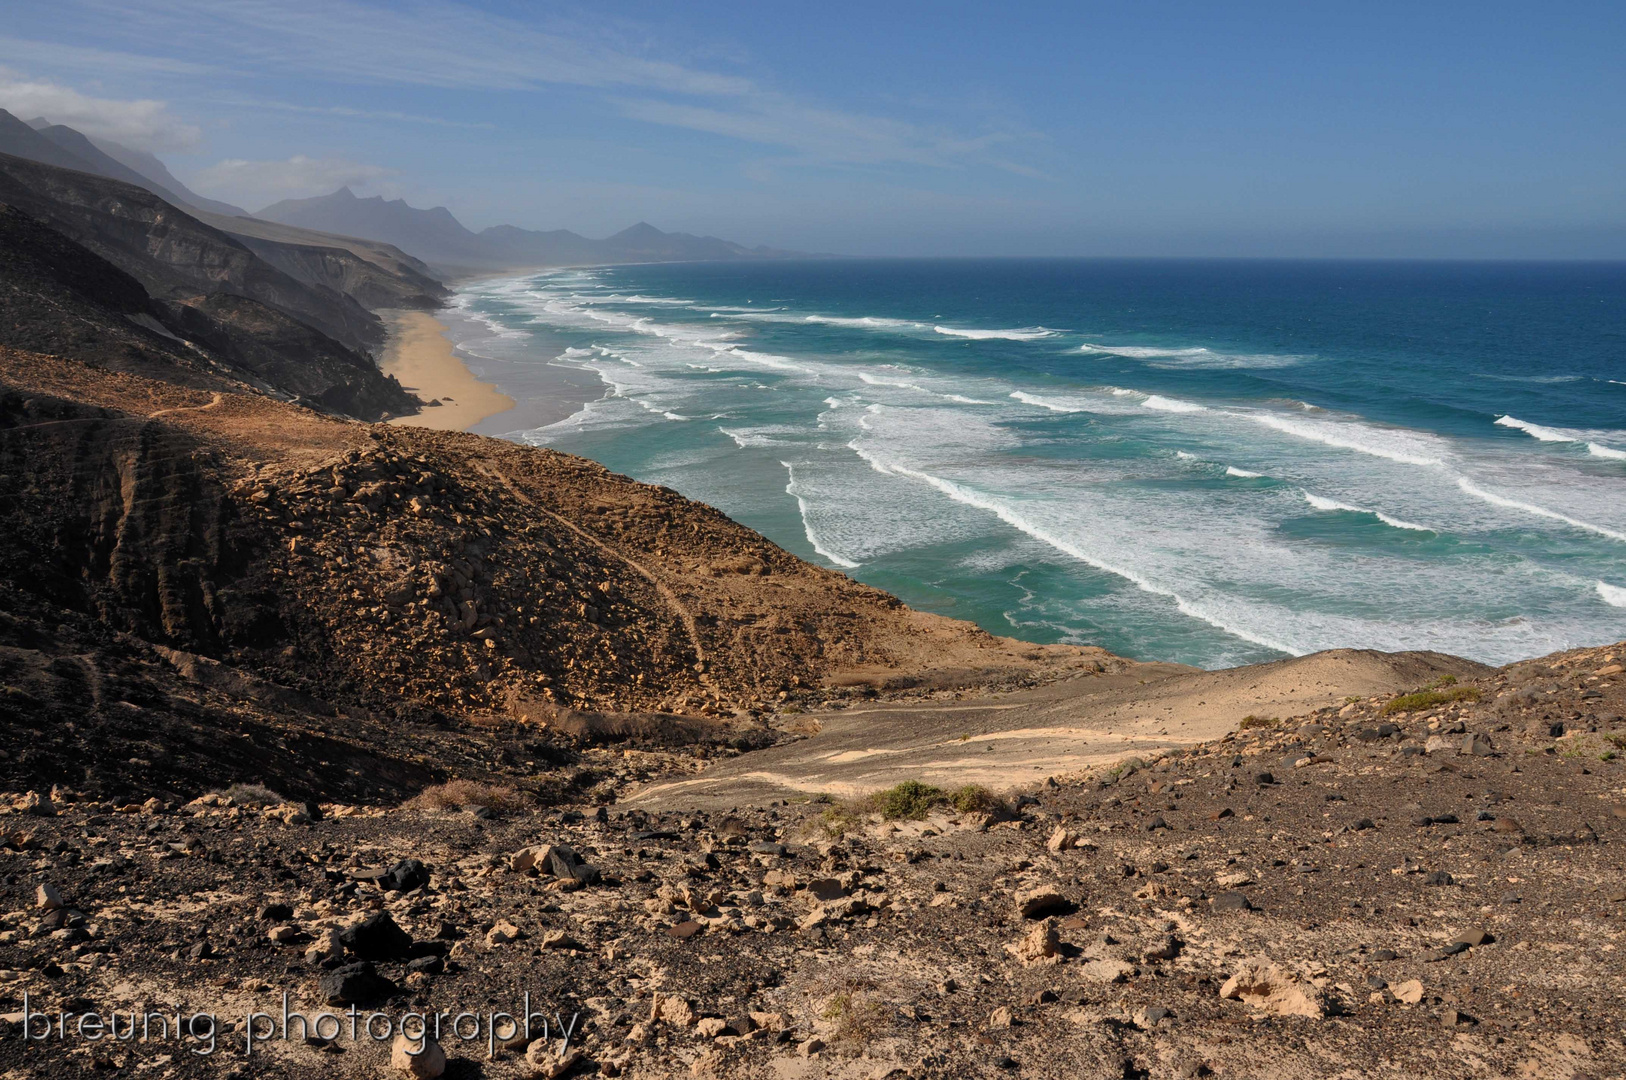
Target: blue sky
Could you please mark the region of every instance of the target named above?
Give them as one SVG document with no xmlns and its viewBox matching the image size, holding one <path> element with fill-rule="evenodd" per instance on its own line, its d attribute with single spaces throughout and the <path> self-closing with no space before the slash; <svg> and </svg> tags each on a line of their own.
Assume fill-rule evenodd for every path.
<svg viewBox="0 0 1626 1080">
<path fill-rule="evenodd" d="M 444 204 L 474 229 L 502 222 L 604 235 L 636 221 L 784 247 L 858 254 L 1127 254 L 1626 258 L 1626 62 L 1626 4 L 805 3 L 371 4 L 348 0 L 59 0 L 9 7 L 0 34 L 0 106 L 152 148 L 198 191 L 248 206 L 350 186 L 423 205 Z"/>
</svg>

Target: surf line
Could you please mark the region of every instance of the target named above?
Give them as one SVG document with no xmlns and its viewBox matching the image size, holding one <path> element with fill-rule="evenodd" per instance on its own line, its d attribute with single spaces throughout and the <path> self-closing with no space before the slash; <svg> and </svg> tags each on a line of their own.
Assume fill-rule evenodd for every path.
<svg viewBox="0 0 1626 1080">
<path fill-rule="evenodd" d="M 877 472 L 916 480 L 936 489 L 953 500 L 992 514 L 1008 525 L 1087 565 L 1122 578 L 1146 592 L 1173 600 L 1179 612 L 1248 642 L 1292 656 L 1304 656 L 1309 650 L 1287 645 L 1226 624 L 1176 592 L 1156 584 L 1137 572 L 1113 565 L 1087 553 L 1075 545 L 1054 535 L 1030 522 L 1001 503 L 942 478 L 899 464 L 883 461 L 876 455 L 862 448 L 854 441 L 847 446 Z"/>
</svg>

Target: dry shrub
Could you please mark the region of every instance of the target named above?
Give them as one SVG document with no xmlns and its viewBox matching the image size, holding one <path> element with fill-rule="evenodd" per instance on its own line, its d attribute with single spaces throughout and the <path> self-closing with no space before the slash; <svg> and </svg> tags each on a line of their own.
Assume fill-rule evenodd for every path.
<svg viewBox="0 0 1626 1080">
<path fill-rule="evenodd" d="M 238 783 L 232 785 L 225 790 L 212 793 L 229 800 L 231 805 L 241 807 L 256 809 L 284 804 L 288 801 L 282 795 L 263 785 Z"/>
<path fill-rule="evenodd" d="M 484 806 L 496 811 L 510 811 L 522 808 L 526 803 L 526 797 L 514 787 L 503 785 L 494 785 L 466 779 L 455 779 L 445 783 L 427 787 L 403 805 L 408 808 L 443 810 L 479 806 Z"/>
</svg>

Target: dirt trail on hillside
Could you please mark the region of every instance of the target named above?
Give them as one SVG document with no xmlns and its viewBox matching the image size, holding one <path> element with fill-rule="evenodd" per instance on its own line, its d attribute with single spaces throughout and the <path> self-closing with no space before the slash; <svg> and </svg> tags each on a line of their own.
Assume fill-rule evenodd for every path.
<svg viewBox="0 0 1626 1080">
<path fill-rule="evenodd" d="M 1212 672 L 1169 664 L 1140 664 L 1121 672 L 1076 678 L 1035 689 L 968 700 L 881 704 L 818 713 L 816 735 L 709 766 L 700 776 L 650 785 L 624 802 L 634 807 L 701 809 L 753 805 L 823 793 L 841 797 L 861 795 L 912 779 L 947 787 L 976 783 L 999 792 L 1094 768 L 1119 759 L 1222 738 L 1250 714 L 1266 719 L 1309 712 L 1350 698 L 1402 693 L 1446 675 L 1472 679 L 1490 670 L 1472 662 L 1438 653 L 1334 650 L 1305 657 Z"/>
</svg>

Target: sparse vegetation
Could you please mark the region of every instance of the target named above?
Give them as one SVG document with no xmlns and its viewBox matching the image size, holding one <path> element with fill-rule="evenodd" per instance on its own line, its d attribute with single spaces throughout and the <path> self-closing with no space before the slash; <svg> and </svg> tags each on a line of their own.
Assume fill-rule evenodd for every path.
<svg viewBox="0 0 1626 1080">
<path fill-rule="evenodd" d="M 283 804 L 288 801 L 282 795 L 263 785 L 257 784 L 235 784 L 222 791 L 216 792 L 221 798 L 230 800 L 231 805 L 256 809 Z"/>
<path fill-rule="evenodd" d="M 1003 804 L 987 789 L 977 784 L 968 784 L 954 790 L 949 796 L 949 802 L 958 813 L 977 813 L 988 812 L 998 808 Z"/>
<path fill-rule="evenodd" d="M 1244 731 L 1249 730 L 1274 727 L 1278 720 L 1258 716 L 1253 714 L 1249 714 L 1240 720 L 1239 729 Z"/>
<path fill-rule="evenodd" d="M 830 838 L 840 839 L 859 825 L 859 818 L 848 805 L 834 804 L 827 807 L 815 820 L 816 825 Z"/>
<path fill-rule="evenodd" d="M 1418 711 L 1460 701 L 1478 701 L 1482 697 L 1478 688 L 1454 686 L 1443 684 L 1446 688 L 1429 687 L 1407 694 L 1395 697 L 1384 706 L 1383 715 L 1389 715 L 1401 712 Z M 1445 677 L 1455 683 L 1452 676 Z"/>
<path fill-rule="evenodd" d="M 888 1012 L 886 1005 L 866 993 L 854 991 L 841 991 L 827 999 L 821 1011 L 821 1017 L 832 1025 L 831 1035 L 838 1041 L 860 1045 L 872 1042 L 885 1026 Z"/>
<path fill-rule="evenodd" d="M 516 810 L 527 804 L 524 796 L 514 788 L 506 785 L 495 785 L 464 779 L 457 779 L 428 787 L 404 804 L 407 808 L 443 810 L 482 806 L 501 812 Z"/>
<path fill-rule="evenodd" d="M 926 817 L 931 808 L 948 802 L 948 795 L 943 789 L 911 779 L 878 793 L 873 798 L 875 808 L 885 820 L 920 820 Z"/>
</svg>

